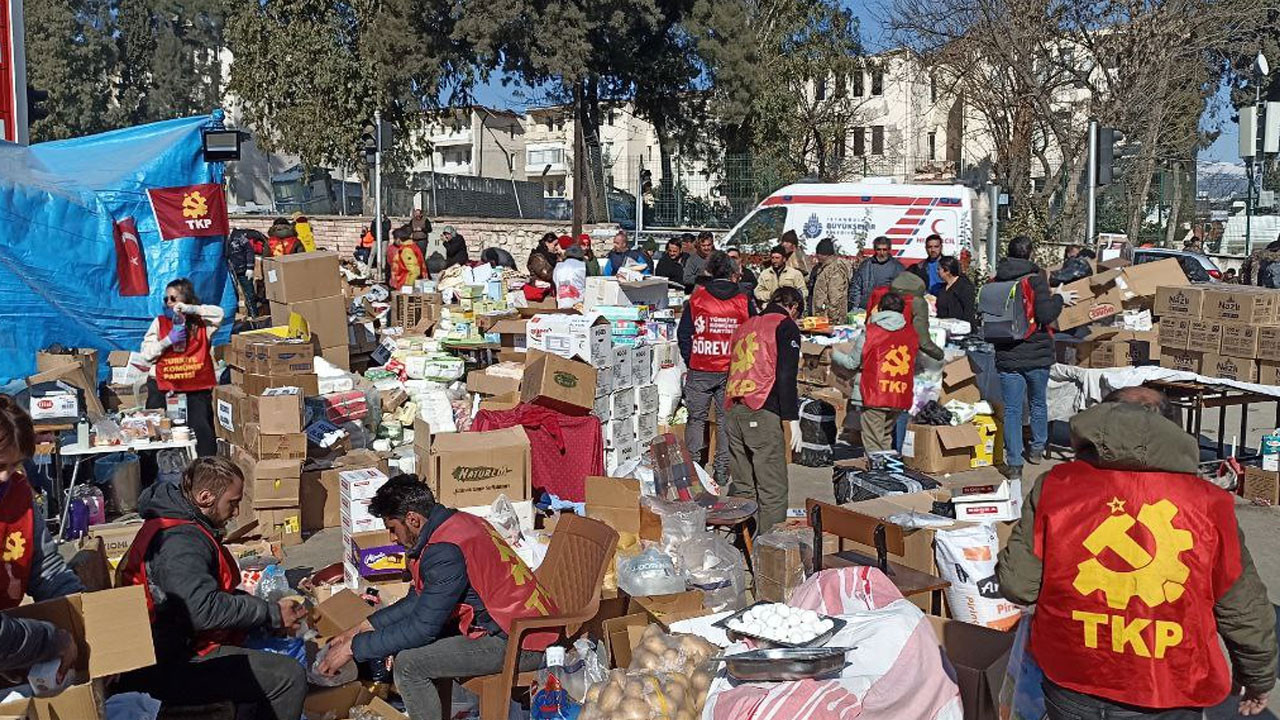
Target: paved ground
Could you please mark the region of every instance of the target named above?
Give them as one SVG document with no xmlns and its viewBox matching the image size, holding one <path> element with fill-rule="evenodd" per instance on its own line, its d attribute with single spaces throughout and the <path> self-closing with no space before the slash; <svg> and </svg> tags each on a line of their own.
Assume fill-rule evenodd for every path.
<svg viewBox="0 0 1280 720">
<path fill-rule="evenodd" d="M 1241 503 L 1237 507 L 1237 517 L 1245 534 L 1247 546 L 1280 616 L 1280 508 L 1259 507 Z M 286 565 L 291 569 L 291 579 L 336 561 L 341 557 L 340 530 L 330 529 L 317 534 L 302 545 L 289 549 Z M 806 498 L 834 501 L 830 467 L 814 468 L 792 465 L 790 471 L 790 507 L 802 508 Z M 1276 427 L 1273 405 L 1266 405 L 1250 411 L 1247 438 L 1240 442 L 1242 446 L 1256 448 L 1263 433 Z M 1238 717 L 1231 699 L 1206 715 L 1212 720 L 1225 720 Z M 1235 408 L 1228 410 L 1226 421 L 1226 438 L 1229 443 L 1232 436 L 1239 433 L 1239 415 Z M 1280 693 L 1273 694 L 1269 711 L 1259 717 L 1280 720 Z M 1208 410 L 1204 424 L 1207 436 L 1216 439 L 1217 417 Z M 1051 459 L 1041 466 L 1028 466 L 1027 477 L 1034 477 L 1033 467 L 1040 473 L 1059 461 Z M 1023 490 L 1029 492 L 1032 483 L 1026 482 Z"/>
</svg>

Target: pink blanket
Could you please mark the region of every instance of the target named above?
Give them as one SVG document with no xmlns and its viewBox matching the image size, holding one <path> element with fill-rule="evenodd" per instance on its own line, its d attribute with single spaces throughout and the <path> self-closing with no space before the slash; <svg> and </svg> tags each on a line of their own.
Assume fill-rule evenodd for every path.
<svg viewBox="0 0 1280 720">
<path fill-rule="evenodd" d="M 962 708 L 957 685 L 948 677 L 937 638 L 920 609 L 904 600 L 890 580 L 874 567 L 830 569 L 812 576 L 793 594 L 790 605 L 840 617 L 849 623 L 826 644 L 857 648 L 847 655 L 847 666 L 838 679 L 732 685 L 723 672 L 712 684 L 702 720 L 962 720 Z M 748 646 L 739 644 L 726 649 L 726 654 L 743 651 Z"/>
</svg>

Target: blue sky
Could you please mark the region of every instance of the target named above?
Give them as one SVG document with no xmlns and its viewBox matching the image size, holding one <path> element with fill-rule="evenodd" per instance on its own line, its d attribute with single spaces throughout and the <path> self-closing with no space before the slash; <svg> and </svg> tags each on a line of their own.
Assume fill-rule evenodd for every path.
<svg viewBox="0 0 1280 720">
<path fill-rule="evenodd" d="M 1202 119 L 1202 126 L 1219 128 L 1222 133 L 1212 146 L 1200 154 L 1199 160 L 1238 162 L 1238 127 L 1231 119 L 1232 112 L 1227 104 L 1227 95 L 1225 91 L 1219 93 L 1213 101 L 1219 105 L 1216 113 L 1211 110 Z M 888 45 L 881 27 L 881 20 L 886 10 L 891 4 L 891 0 L 843 0 L 845 6 L 852 10 L 860 20 L 862 40 L 868 50 L 874 52 L 886 49 Z M 487 84 L 476 90 L 476 102 L 494 107 L 520 110 L 538 102 L 538 91 L 515 84 L 503 87 L 501 77 L 495 77 Z"/>
</svg>

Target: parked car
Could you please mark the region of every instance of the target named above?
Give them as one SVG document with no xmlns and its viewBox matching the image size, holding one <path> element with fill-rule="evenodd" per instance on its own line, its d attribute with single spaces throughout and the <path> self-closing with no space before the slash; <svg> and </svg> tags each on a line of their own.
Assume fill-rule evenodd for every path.
<svg viewBox="0 0 1280 720">
<path fill-rule="evenodd" d="M 1134 252 L 1134 264 L 1153 262 L 1170 258 L 1177 258 L 1189 281 L 1210 283 L 1223 282 L 1223 273 L 1210 258 L 1202 254 L 1182 250 L 1159 248 L 1136 248 Z"/>
</svg>

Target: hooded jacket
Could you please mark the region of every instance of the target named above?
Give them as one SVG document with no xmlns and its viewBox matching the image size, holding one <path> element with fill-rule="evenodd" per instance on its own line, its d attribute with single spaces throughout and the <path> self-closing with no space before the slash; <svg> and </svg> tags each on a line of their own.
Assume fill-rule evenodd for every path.
<svg viewBox="0 0 1280 720">
<path fill-rule="evenodd" d="M 1193 473 L 1198 471 L 1199 449 L 1195 440 L 1174 423 L 1141 406 L 1124 403 L 1102 403 L 1079 413 L 1070 420 L 1072 442 L 1078 458 L 1098 468 Z M 1213 607 L 1218 633 L 1223 638 L 1236 681 L 1252 690 L 1265 691 L 1274 686 L 1277 666 L 1277 648 L 1274 610 L 1250 557 L 1239 527 L 1242 574 Z M 1035 520 L 1043 488 L 1043 476 L 1037 480 L 1023 506 L 1021 520 L 1014 526 L 1005 549 L 1000 552 L 997 573 L 1001 595 L 1014 602 L 1030 605 L 1039 599 L 1044 566 L 1034 551 Z M 1053 538 L 1042 538 L 1042 542 L 1053 542 Z"/>
<path fill-rule="evenodd" d="M 426 646 L 441 637 L 458 634 L 457 621 L 449 622 L 454 610 L 461 601 L 475 609 L 473 624 L 485 629 L 492 635 L 504 637 L 505 633 L 492 618 L 469 580 L 466 561 L 458 546 L 448 543 L 427 544 L 433 532 L 457 511 L 437 504 L 429 512 L 426 524 L 408 555 L 419 560 L 419 569 L 424 581 L 424 588 L 420 593 L 411 586 L 406 596 L 399 601 L 372 614 L 369 619 L 374 631 L 356 635 L 352 643 L 353 654 L 357 662 L 384 658 L 408 649 Z"/>
<path fill-rule="evenodd" d="M 863 351 L 866 336 L 865 333 L 859 335 L 852 341 L 852 348 L 848 354 L 836 349 L 832 352 L 832 362 L 850 370 L 856 371 L 858 375 L 854 377 L 851 383 L 852 389 L 851 401 L 858 406 L 862 406 L 861 387 L 861 370 Z M 907 324 L 902 312 L 882 310 L 874 312 L 868 319 L 869 324 L 874 324 L 890 332 L 901 330 Z"/>
<path fill-rule="evenodd" d="M 924 296 L 926 292 L 924 281 L 912 273 L 901 273 L 890 282 L 890 289 L 902 295 L 912 295 L 912 324 L 917 334 L 920 352 L 936 360 L 942 360 L 944 356 L 944 350 L 936 345 L 929 332 L 929 309 L 928 302 Z"/>
<path fill-rule="evenodd" d="M 1034 296 L 1034 312 L 1038 329 L 1025 340 L 994 343 L 997 370 L 1003 372 L 1014 372 L 1051 367 L 1055 361 L 1052 337 L 1047 328 L 1057 320 L 1063 306 L 1063 298 L 1052 295 L 1047 281 L 1037 265 L 1026 259 L 1007 257 L 999 262 L 995 278 L 999 282 L 1009 281 L 1030 275 L 1030 283 Z"/>
<path fill-rule="evenodd" d="M 692 317 L 688 300 L 683 307 L 677 329 L 677 335 L 678 347 L 686 367 L 690 366 L 694 333 Z M 727 300 L 739 294 L 746 294 L 738 284 L 726 279 L 714 279 L 704 278 L 702 284 L 713 297 L 720 300 Z M 747 299 L 747 308 L 748 316 L 753 316 L 757 314 L 756 306 L 752 298 L 748 294 Z"/>
<path fill-rule="evenodd" d="M 857 269 L 849 288 L 849 310 L 865 310 L 872 291 L 877 288 L 888 285 L 906 269 L 896 257 L 890 257 L 883 263 L 878 263 L 873 256 L 864 259 Z"/>
<path fill-rule="evenodd" d="M 848 311 L 848 290 L 853 271 L 848 261 L 838 257 L 831 257 L 821 263 L 815 265 L 812 271 L 813 277 L 811 295 L 811 315 L 824 315 L 836 324 L 842 324 L 846 322 Z"/>
<path fill-rule="evenodd" d="M 1240 276 L 1240 283 L 1246 285 L 1261 285 L 1264 277 L 1264 273 L 1270 264 L 1280 261 L 1280 240 L 1276 240 L 1265 247 L 1250 254 L 1241 267 Z"/>
<path fill-rule="evenodd" d="M 678 257 L 673 259 L 664 252 L 658 262 L 654 275 L 666 278 L 669 282 L 681 285 L 684 285 L 684 266 L 689 256 L 683 253 Z"/>
<path fill-rule="evenodd" d="M 240 591 L 229 593 L 218 590 L 218 558 L 215 549 L 201 530 L 191 524 L 161 530 L 152 540 L 145 556 L 146 571 L 155 608 L 153 635 L 158 662 L 183 661 L 192 657 L 191 644 L 197 632 L 212 630 L 249 630 L 261 627 L 279 628 L 282 624 L 278 605 Z M 144 491 L 139 499 L 139 512 L 143 519 L 172 518 L 195 521 L 221 541 L 223 531 L 213 526 L 182 493 L 180 486 L 168 483 L 157 483 Z"/>
</svg>

